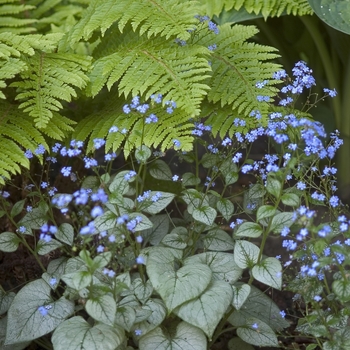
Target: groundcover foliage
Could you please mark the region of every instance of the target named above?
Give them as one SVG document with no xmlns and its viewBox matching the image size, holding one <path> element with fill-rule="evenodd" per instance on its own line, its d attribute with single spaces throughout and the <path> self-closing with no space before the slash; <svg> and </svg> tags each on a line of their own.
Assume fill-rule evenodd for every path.
<svg viewBox="0 0 350 350">
<path fill-rule="evenodd" d="M 324 89 L 324 96 L 314 96 L 310 90 L 316 83 L 311 70 L 303 61 L 297 62 L 290 75 L 270 60 L 276 57 L 275 49 L 247 41 L 257 32 L 253 26 L 217 25 L 201 12 L 205 9 L 212 15 L 217 13 L 205 2 L 177 1 L 34 1 L 24 5 L 16 1 L 0 1 L 0 15 L 5 18 L 0 27 L 0 68 L 3 126 L 0 132 L 0 141 L 4 157 L 0 160 L 2 216 L 9 230 L 0 234 L 0 250 L 9 254 L 24 248 L 30 252 L 42 274 L 11 290 L 2 286 L 0 292 L 0 346 L 4 349 L 23 349 L 33 341 L 46 349 L 209 349 L 223 333 L 230 333 L 229 349 L 251 349 L 255 346 L 282 347 L 287 333 L 301 334 L 308 339 L 307 349 L 348 349 L 350 330 L 348 326 L 350 287 L 347 270 L 350 246 L 349 221 L 346 210 L 336 194 L 336 169 L 331 161 L 342 143 L 336 131 L 328 136 L 321 124 L 313 120 L 308 112 L 320 99 L 336 96 L 336 90 Z M 298 314 L 280 309 L 268 295 L 271 289 L 293 291 Z M 284 11 L 311 11 L 305 2 L 284 8 L 271 1 L 258 10 L 247 5 L 247 10 L 275 14 Z M 270 236 L 282 238 L 283 257 L 265 255 Z M 253 143 L 263 138 L 267 140 L 267 151 L 257 159 L 250 158 Z M 19 164 L 24 165 L 21 186 L 10 176 L 20 171 Z M 249 176 L 249 185 L 239 188 L 238 181 L 241 176 Z M 308 92 L 307 102 L 296 109 L 296 101 Z M 287 331 L 293 317 L 299 317 L 297 325 Z"/>
</svg>

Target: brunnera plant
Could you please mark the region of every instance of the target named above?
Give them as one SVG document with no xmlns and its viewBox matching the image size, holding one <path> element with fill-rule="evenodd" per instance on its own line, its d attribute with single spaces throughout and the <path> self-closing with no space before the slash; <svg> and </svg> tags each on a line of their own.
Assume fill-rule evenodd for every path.
<svg viewBox="0 0 350 350">
<path fill-rule="evenodd" d="M 195 139 L 193 151 L 183 152 L 180 138 L 171 139 L 173 159 L 167 164 L 163 150 L 149 148 L 143 141 L 147 136 L 147 127 L 158 123 L 162 115 L 177 114 L 177 101 L 163 99 L 162 94 L 154 93 L 148 102 L 136 96 L 119 111 L 126 117 L 134 113 L 142 123 L 138 140 L 132 137 L 133 131 L 119 125 L 110 126 L 107 139 L 95 137 L 90 148 L 80 140 L 73 140 L 66 144 L 54 143 L 49 154 L 41 144 L 33 152 L 29 149 L 23 152 L 30 161 L 38 160 L 47 167 L 41 178 L 32 178 L 26 187 L 26 197 L 11 205 L 9 189 L 2 190 L 2 215 L 15 229 L 0 234 L 0 249 L 8 253 L 15 252 L 21 245 L 30 251 L 41 271 L 41 277 L 30 281 L 14 292 L 3 287 L 0 294 L 1 316 L 1 344 L 4 348 L 23 349 L 33 341 L 47 349 L 169 349 L 210 349 L 221 334 L 230 332 L 229 348 L 253 349 L 252 345 L 282 347 L 284 331 L 290 324 L 288 310 L 281 310 L 269 296 L 256 287 L 256 281 L 271 289 L 295 291 L 300 320 L 294 331 L 311 339 L 307 349 L 346 349 L 348 342 L 348 303 L 350 296 L 346 267 L 349 257 L 349 224 L 344 208 L 336 194 L 335 170 L 331 161 L 342 142 L 335 133 L 328 138 L 321 124 L 310 119 L 306 113 L 292 108 L 300 93 L 316 84 L 311 71 L 303 62 L 297 62 L 290 78 L 285 71 L 274 72 L 273 81 L 286 81 L 273 105 L 263 87 L 274 85 L 267 80 L 256 82 L 256 88 L 262 92 L 255 99 L 264 106 L 268 103 L 272 111 L 265 120 L 258 109 L 251 111 L 252 129 L 243 117 L 232 122 L 239 131 L 220 139 L 213 137 L 213 127 L 205 120 L 195 122 L 191 133 Z M 267 256 L 265 251 L 268 236 L 282 236 L 282 248 L 288 252 L 287 259 L 276 256 Z M 258 160 L 250 159 L 251 145 L 263 136 L 268 137 L 270 151 Z M 234 187 L 240 175 L 248 172 L 254 180 L 245 190 L 235 191 Z M 111 153 L 106 146 L 111 136 L 121 138 L 121 148 Z M 55 165 L 66 184 L 59 190 L 54 186 L 55 173 L 49 169 Z M 323 208 L 329 213 L 326 217 L 317 218 L 316 208 Z M 122 168 L 117 163 L 123 154 L 129 156 Z M 335 90 L 325 89 L 325 96 L 336 96 Z M 42 257 L 57 252 L 45 265 Z M 79 162 L 84 166 L 84 172 L 75 169 Z M 292 277 L 283 281 L 284 274 Z M 67 191 L 69 183 L 74 190 Z M 182 165 L 174 169 L 175 162 Z"/>
</svg>

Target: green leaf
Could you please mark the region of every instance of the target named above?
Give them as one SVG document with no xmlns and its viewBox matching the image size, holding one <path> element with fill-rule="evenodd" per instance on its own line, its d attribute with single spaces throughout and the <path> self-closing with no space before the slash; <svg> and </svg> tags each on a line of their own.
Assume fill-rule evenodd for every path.
<svg viewBox="0 0 350 350">
<path fill-rule="evenodd" d="M 234 283 L 240 279 L 242 274 L 242 270 L 235 262 L 233 254 L 220 252 L 207 252 L 199 254 L 187 258 L 184 262 L 185 265 L 188 265 L 200 263 L 208 265 L 212 272 L 212 278 L 215 280 L 219 280 L 224 281 L 230 284 Z"/>
<path fill-rule="evenodd" d="M 194 186 L 198 185 L 201 181 L 200 178 L 196 177 L 193 173 L 191 173 L 187 172 L 189 173 L 184 173 L 182 176 L 182 182 L 183 186 Z"/>
<path fill-rule="evenodd" d="M 18 222 L 18 226 L 25 226 L 26 228 L 35 229 L 39 229 L 46 223 L 47 223 L 48 218 L 47 217 L 48 206 L 44 203 L 35 208 L 33 208 L 31 212 L 29 212 Z"/>
<path fill-rule="evenodd" d="M 299 196 L 294 193 L 284 193 L 281 198 L 282 203 L 287 206 L 296 207 L 298 207 L 300 204 L 300 200 Z"/>
<path fill-rule="evenodd" d="M 251 268 L 257 263 L 259 255 L 260 250 L 259 249 L 256 245 L 250 242 L 243 240 L 238 240 L 235 245 L 234 252 L 234 259 L 236 263 L 239 267 L 243 269 L 248 267 Z"/>
<path fill-rule="evenodd" d="M 277 199 L 279 199 L 281 193 L 282 187 L 283 187 L 281 182 L 278 179 L 271 175 L 269 175 L 267 179 L 267 182 L 265 187 L 267 191 L 271 194 Z"/>
<path fill-rule="evenodd" d="M 350 299 L 350 281 L 347 279 L 343 279 L 343 278 L 339 280 L 335 280 L 332 284 L 332 289 L 342 303 L 345 303 L 349 301 Z"/>
<path fill-rule="evenodd" d="M 156 160 L 150 164 L 149 168 L 149 172 L 152 177 L 161 180 L 168 180 L 168 181 L 172 180 L 172 173 L 170 168 L 169 167 L 163 160 L 158 159 Z"/>
<path fill-rule="evenodd" d="M 112 296 L 108 295 L 102 295 L 95 298 L 88 299 L 85 305 L 86 312 L 93 318 L 96 320 L 108 325 L 113 326 L 116 313 L 116 303 Z"/>
<path fill-rule="evenodd" d="M 166 192 L 158 191 L 151 191 L 149 197 L 151 199 L 148 199 L 144 201 L 138 206 L 138 210 L 141 211 L 151 214 L 157 214 L 165 208 L 171 203 L 175 196 L 175 194 Z M 153 202 L 152 199 L 153 195 L 158 197 L 160 198 Z"/>
<path fill-rule="evenodd" d="M 45 255 L 63 246 L 64 245 L 60 242 L 52 238 L 51 239 L 49 242 L 45 242 L 44 240 L 39 240 L 38 244 L 37 245 L 37 251 L 39 255 Z"/>
<path fill-rule="evenodd" d="M 162 300 L 153 298 L 147 301 L 142 307 L 142 308 L 150 311 L 151 313 L 147 320 L 143 321 L 139 323 L 134 326 L 135 329 L 140 329 L 143 335 L 147 333 L 155 328 L 160 325 L 165 318 L 166 316 L 166 308 Z"/>
<path fill-rule="evenodd" d="M 95 270 L 99 268 L 103 268 L 103 267 L 107 266 L 112 257 L 112 253 L 109 251 L 107 252 L 101 253 L 94 258 L 92 262 L 92 268 Z"/>
<path fill-rule="evenodd" d="M 306 348 L 306 350 L 312 350 L 316 349 L 318 345 L 316 344 L 309 344 Z"/>
<path fill-rule="evenodd" d="M 106 212 L 99 216 L 94 220 L 94 225 L 97 231 L 100 232 L 107 231 L 116 227 L 116 215 L 110 211 L 106 211 Z"/>
<path fill-rule="evenodd" d="M 80 349 L 98 350 L 102 349 L 107 350 L 114 350 L 124 341 L 124 332 L 120 327 L 116 326 L 112 327 L 104 324 L 97 324 L 92 326 L 88 323 L 80 316 L 76 316 L 62 323 L 55 331 L 52 336 L 52 342 L 55 350 Z"/>
<path fill-rule="evenodd" d="M 15 203 L 12 208 L 10 214 L 11 217 L 13 218 L 22 212 L 26 199 L 24 199 Z"/>
<path fill-rule="evenodd" d="M 223 162 L 223 163 L 219 168 L 224 177 L 225 185 L 230 185 L 236 182 L 238 182 L 237 181 L 239 177 L 239 171 L 237 165 L 234 163 L 233 163 L 231 159 L 228 159 Z"/>
<path fill-rule="evenodd" d="M 4 345 L 7 327 L 7 316 L 6 316 L 0 319 L 0 349 L 3 350 L 19 350 L 28 349 L 26 348 L 30 345 L 31 341 L 16 343 L 17 344 Z"/>
<path fill-rule="evenodd" d="M 85 177 L 82 183 L 81 187 L 85 189 L 90 189 L 95 192 L 98 190 L 101 185 L 101 181 L 100 181 L 99 177 L 95 176 L 88 176 L 86 177 Z"/>
<path fill-rule="evenodd" d="M 276 211 L 276 209 L 274 206 L 268 205 L 262 205 L 264 206 L 260 206 L 257 211 L 257 221 L 264 220 L 262 219 L 268 218 L 275 215 Z"/>
<path fill-rule="evenodd" d="M 228 221 L 230 220 L 233 214 L 234 210 L 234 206 L 232 202 L 228 199 L 224 198 L 222 198 L 217 202 L 216 207 L 219 213 L 221 213 L 227 222 Z"/>
<path fill-rule="evenodd" d="M 273 217 L 272 220 L 270 228 L 271 231 L 275 233 L 280 233 L 284 227 L 288 227 L 289 228 L 294 222 L 294 213 L 292 212 L 282 212 Z"/>
<path fill-rule="evenodd" d="M 51 288 L 44 280 L 40 279 L 29 283 L 22 288 L 15 297 L 8 312 L 8 320 L 6 338 L 5 344 L 12 344 L 20 342 L 32 340 L 40 337 L 53 331 L 60 323 L 74 312 L 74 302 L 68 300 L 63 297 L 56 301 L 51 300 Z M 48 312 L 44 317 L 37 308 L 44 306 Z"/>
<path fill-rule="evenodd" d="M 145 284 L 141 279 L 142 278 L 137 278 L 133 281 L 132 286 L 134 290 L 134 294 L 136 297 L 142 304 L 146 302 L 151 295 L 152 295 L 153 289 L 151 282 L 148 279 Z"/>
<path fill-rule="evenodd" d="M 157 215 L 149 218 L 153 225 L 152 227 L 142 232 L 143 237 L 145 242 L 149 242 L 152 245 L 158 245 L 169 231 L 170 222 L 169 217 L 167 214 L 160 214 L 162 215 Z"/>
<path fill-rule="evenodd" d="M 211 168 L 215 166 L 216 166 L 220 159 L 218 155 L 211 153 L 205 153 L 202 158 L 200 162 L 204 168 Z"/>
<path fill-rule="evenodd" d="M 139 345 L 139 350 L 182 350 L 186 349 L 197 350 L 203 350 L 207 348 L 207 340 L 203 332 L 199 329 L 185 322 L 182 322 L 177 325 L 176 331 L 171 337 L 168 331 L 165 335 L 163 331 L 160 327 L 158 327 L 148 333 L 144 336 L 140 338 Z"/>
<path fill-rule="evenodd" d="M 282 286 L 282 268 L 281 264 L 279 260 L 273 257 L 270 257 L 265 259 L 258 264 L 253 267 L 252 272 L 253 277 L 259 281 L 267 285 L 280 290 Z"/>
<path fill-rule="evenodd" d="M 209 267 L 203 264 L 196 264 L 186 265 L 175 271 L 174 262 L 175 258 L 173 255 L 169 255 L 169 250 L 161 248 L 155 249 L 153 248 L 149 253 L 146 266 L 148 275 L 155 290 L 160 294 L 166 305 L 169 313 L 178 306 L 189 300 L 198 297 L 207 287 L 212 277 L 212 273 Z"/>
<path fill-rule="evenodd" d="M 220 251 L 224 251 L 233 250 L 234 246 L 234 244 L 233 240 L 229 235 L 228 233 L 218 228 L 211 230 L 206 233 L 202 239 L 204 247 L 209 250 Z"/>
<path fill-rule="evenodd" d="M 130 306 L 126 305 L 125 306 L 119 307 L 117 309 L 114 322 L 116 324 L 120 326 L 127 331 L 130 332 L 131 329 L 136 319 L 136 314 L 134 308 Z"/>
<path fill-rule="evenodd" d="M 121 194 L 119 195 L 124 195 L 128 192 L 130 188 L 129 183 L 125 178 L 125 175 L 129 174 L 129 171 L 121 171 L 116 175 L 109 186 L 109 189 L 111 193 L 115 193 L 116 195 Z"/>
<path fill-rule="evenodd" d="M 260 237 L 263 232 L 263 230 L 261 226 L 259 224 L 251 222 L 244 222 L 239 226 L 237 230 L 234 234 L 235 237 L 251 237 L 253 238 Z"/>
<path fill-rule="evenodd" d="M 134 229 L 135 232 L 137 232 L 152 228 L 153 227 L 153 223 L 149 220 L 149 218 L 144 215 L 140 213 L 130 213 L 129 216 L 129 220 L 135 219 L 137 218 L 141 218 L 141 221 L 139 222 L 138 223 Z"/>
<path fill-rule="evenodd" d="M 230 340 L 228 343 L 228 350 L 254 350 L 254 348 L 249 344 L 245 342 L 240 338 L 239 337 L 235 337 L 231 339 Z"/>
<path fill-rule="evenodd" d="M 19 236 L 18 238 L 17 235 L 11 232 L 4 232 L 0 234 L 0 250 L 4 252 L 12 252 L 16 251 L 20 242 Z"/>
<path fill-rule="evenodd" d="M 251 286 L 251 291 L 248 297 L 241 308 L 237 310 L 230 316 L 228 320 L 233 326 L 237 327 L 241 326 L 246 325 L 249 318 L 257 318 L 269 325 L 274 331 L 278 332 L 282 331 L 282 329 L 290 326 L 289 322 L 284 319 L 280 314 L 280 310 L 276 304 L 265 294 L 255 287 Z M 238 281 L 235 285 L 236 287 L 240 287 L 244 285 L 244 284 Z"/>
<path fill-rule="evenodd" d="M 243 285 L 235 286 L 231 286 L 233 291 L 233 295 L 232 304 L 236 310 L 242 309 L 241 308 L 250 294 L 251 290 L 251 289 L 250 285 L 246 284 L 241 284 Z"/>
<path fill-rule="evenodd" d="M 209 226 L 212 225 L 215 219 L 217 214 L 216 210 L 208 206 L 201 206 L 201 207 L 193 209 L 192 215 L 194 219 Z"/>
<path fill-rule="evenodd" d="M 237 334 L 241 339 L 250 344 L 258 346 L 266 346 L 279 347 L 278 340 L 274 332 L 269 325 L 258 319 L 254 318 L 249 318 L 251 319 L 247 319 L 247 325 L 243 327 L 237 327 Z M 257 330 L 251 326 L 255 324 L 259 325 L 258 326 Z"/>
<path fill-rule="evenodd" d="M 86 287 L 90 284 L 92 280 L 92 276 L 90 272 L 88 271 L 78 271 L 78 272 L 71 274 L 70 278 L 71 276 L 72 281 L 70 285 L 72 287 L 78 290 L 84 289 Z M 65 282 L 66 282 L 66 278 L 62 278 Z M 62 276 L 65 277 L 66 277 L 66 275 Z"/>
<path fill-rule="evenodd" d="M 327 24 L 332 27 L 347 34 L 350 34 L 350 4 L 348 0 L 308 0 L 310 5 L 315 12 L 318 17 Z"/>
<path fill-rule="evenodd" d="M 204 195 L 204 194 L 194 189 L 187 189 L 182 192 L 183 193 L 182 198 L 185 202 L 185 203 L 194 207 L 195 208 L 197 208 L 203 205 L 208 205 L 209 203 L 207 199 Z M 189 213 L 191 214 L 190 210 Z"/>
<path fill-rule="evenodd" d="M 50 262 L 47 268 L 47 273 L 55 276 L 56 277 L 60 277 L 64 272 L 65 267 L 68 259 L 65 257 L 61 257 L 56 259 L 50 261 Z"/>
<path fill-rule="evenodd" d="M 230 285 L 225 282 L 217 280 L 213 280 L 202 294 L 196 299 L 186 302 L 173 311 L 183 320 L 199 328 L 204 331 L 210 340 L 219 322 L 225 313 L 232 300 L 232 290 Z"/>
<path fill-rule="evenodd" d="M 66 223 L 64 223 L 60 225 L 56 234 L 55 235 L 56 239 L 71 246 L 72 246 L 74 239 L 74 229 L 71 224 Z"/>
<path fill-rule="evenodd" d="M 163 238 L 162 243 L 163 244 L 170 247 L 178 249 L 185 249 L 187 246 L 187 244 L 184 236 L 179 234 L 175 232 L 170 232 L 172 233 L 168 234 Z M 184 227 L 183 229 L 187 232 L 187 231 Z"/>
<path fill-rule="evenodd" d="M 0 316 L 7 312 L 15 296 L 15 293 L 11 292 L 9 292 L 7 293 L 2 290 L 0 290 Z"/>
<path fill-rule="evenodd" d="M 149 147 L 142 145 L 142 146 L 137 148 L 135 151 L 135 157 L 137 161 L 141 163 L 145 163 L 148 160 L 152 153 Z"/>
<path fill-rule="evenodd" d="M 248 191 L 248 197 L 250 200 L 255 199 L 260 199 L 265 195 L 266 191 L 264 187 L 260 184 L 257 183 L 250 187 Z"/>
</svg>

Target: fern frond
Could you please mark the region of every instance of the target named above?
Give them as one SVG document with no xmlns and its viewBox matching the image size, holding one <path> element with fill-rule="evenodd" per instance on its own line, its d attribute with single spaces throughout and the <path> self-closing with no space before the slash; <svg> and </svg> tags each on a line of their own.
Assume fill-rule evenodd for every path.
<svg viewBox="0 0 350 350">
<path fill-rule="evenodd" d="M 264 18 L 271 17 L 280 16 L 284 13 L 288 14 L 292 14 L 295 16 L 300 16 L 313 14 L 313 11 L 307 0 L 238 0 L 234 1 L 230 0 L 199 0 L 202 5 L 202 12 L 210 16 L 219 16 L 222 11 L 228 11 L 232 9 L 237 11 L 244 7 L 249 14 L 253 12 L 257 15 L 261 13 Z"/>
<path fill-rule="evenodd" d="M 71 101 L 72 96 L 77 97 L 75 88 L 83 88 L 87 85 L 88 78 L 84 72 L 88 70 L 90 63 L 90 58 L 82 56 L 70 54 L 48 53 L 41 53 L 25 59 L 28 69 L 20 74 L 21 80 L 10 85 L 18 88 L 18 93 L 15 99 L 23 101 L 19 107 L 33 117 L 36 127 L 41 128 L 45 128 L 55 112 L 59 111 L 62 107 L 61 100 L 67 101 Z"/>
<path fill-rule="evenodd" d="M 0 0 L 0 33 L 6 32 L 10 32 L 16 34 L 30 33 L 35 31 L 35 27 L 29 26 L 37 22 L 37 20 L 32 18 L 22 18 L 18 16 L 24 12 L 32 10 L 35 6 L 21 4 L 20 0 Z"/>
<path fill-rule="evenodd" d="M 67 133 L 72 132 L 73 132 L 75 128 L 71 127 L 77 123 L 73 121 L 68 118 L 65 117 L 56 112 L 53 112 L 53 116 L 50 120 L 49 124 L 43 129 L 40 131 L 53 139 L 58 140 L 63 140 L 67 135 Z"/>
<path fill-rule="evenodd" d="M 120 94 L 127 96 L 145 95 L 146 98 L 155 93 L 162 93 L 165 99 L 176 101 L 177 105 L 192 116 L 198 115 L 200 103 L 209 88 L 203 81 L 207 78 L 210 70 L 208 63 L 208 56 L 209 50 L 202 46 L 198 45 L 185 46 L 181 47 L 173 43 L 157 38 L 140 37 L 131 32 L 123 44 L 118 47 L 115 52 L 96 61 L 91 74 L 91 94 L 95 96 L 105 83 L 109 90 L 117 81 Z"/>
<path fill-rule="evenodd" d="M 176 37 L 182 40 L 187 40 L 190 36 L 189 30 L 193 29 L 197 21 L 194 17 L 198 11 L 198 7 L 196 2 L 191 0 L 182 1 L 176 0 L 140 0 L 136 1 L 124 0 L 92 0 L 82 19 L 74 27 L 67 37 L 64 46 L 66 50 L 69 46 L 74 49 L 76 43 L 82 39 L 89 40 L 95 30 L 100 29 L 103 36 L 107 29 L 117 22 L 119 30 L 122 32 L 127 23 L 131 23 L 133 30 L 139 29 L 141 36 L 144 32 L 149 37 L 154 35 L 163 36 L 167 38 Z"/>
<path fill-rule="evenodd" d="M 9 178 L 14 174 L 20 172 L 20 166 L 29 167 L 29 160 L 24 156 L 24 151 L 20 146 L 34 151 L 40 143 L 46 148 L 48 148 L 46 141 L 42 134 L 35 128 L 30 117 L 18 109 L 17 106 L 10 104 L 4 101 L 0 101 L 0 148 L 1 152 L 0 163 L 0 184 L 4 183 L 3 177 Z"/>
<path fill-rule="evenodd" d="M 92 150 L 93 146 L 93 140 L 96 138 L 106 138 L 106 151 L 112 150 L 114 152 L 118 150 L 125 140 L 124 149 L 125 157 L 136 147 L 140 146 L 142 132 L 143 136 L 142 143 L 150 147 L 160 147 L 162 151 L 172 147 L 174 139 L 180 140 L 182 149 L 189 151 L 192 147 L 193 137 L 191 133 L 194 127 L 192 122 L 189 121 L 189 116 L 181 110 L 176 108 L 173 114 L 166 113 L 163 106 L 154 106 L 151 112 L 157 115 L 159 122 L 150 124 L 144 124 L 144 119 L 149 115 L 142 115 L 132 112 L 126 116 L 121 109 L 126 102 L 118 96 L 118 92 L 114 90 L 105 97 L 104 101 L 109 101 L 106 105 L 101 107 L 95 112 L 87 116 L 77 125 L 73 134 L 73 138 L 82 141 L 88 140 L 88 151 Z M 108 132 L 112 126 L 117 126 L 120 131 L 110 133 Z M 126 132 L 121 132 L 124 128 Z"/>
<path fill-rule="evenodd" d="M 208 93 L 208 100 L 214 104 L 219 102 L 222 107 L 230 105 L 232 110 L 237 110 L 237 112 L 243 116 L 248 116 L 252 110 L 259 110 L 263 114 L 267 113 L 268 103 L 257 101 L 257 96 L 261 95 L 271 97 L 275 96 L 277 90 L 271 85 L 277 82 L 271 82 L 260 90 L 254 85 L 259 81 L 271 79 L 274 72 L 280 69 L 279 65 L 267 61 L 277 57 L 276 49 L 269 47 L 247 42 L 246 40 L 258 32 L 254 26 L 246 26 L 236 25 L 232 27 L 227 24 L 220 27 L 220 33 L 216 36 L 215 41 L 217 49 L 213 51 L 211 60 L 212 64 L 212 77 L 209 83 L 211 89 Z M 205 37 L 199 42 L 207 46 L 213 44 L 212 38 Z"/>
</svg>

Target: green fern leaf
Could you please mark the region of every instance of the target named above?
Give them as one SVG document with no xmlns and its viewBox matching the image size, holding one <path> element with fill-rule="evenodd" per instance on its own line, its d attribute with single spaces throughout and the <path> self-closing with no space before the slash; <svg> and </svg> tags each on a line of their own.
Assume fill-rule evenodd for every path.
<svg viewBox="0 0 350 350">
<path fill-rule="evenodd" d="M 210 16 L 219 16 L 221 12 L 233 9 L 237 11 L 243 8 L 249 13 L 254 13 L 257 15 L 261 13 L 264 18 L 271 17 L 280 16 L 284 13 L 288 14 L 292 14 L 295 16 L 300 16 L 313 14 L 313 11 L 308 2 L 308 0 L 240 0 L 233 1 L 229 0 L 218 0 L 214 1 L 210 0 L 199 0 L 202 5 L 202 11 Z"/>
<path fill-rule="evenodd" d="M 232 27 L 228 24 L 220 27 L 220 33 L 216 36 L 215 41 L 217 48 L 212 54 L 211 60 L 213 73 L 209 85 L 211 89 L 208 93 L 208 100 L 214 104 L 219 102 L 222 107 L 230 105 L 232 110 L 236 109 L 241 115 L 248 116 L 252 110 L 259 110 L 263 114 L 267 113 L 268 103 L 257 101 L 257 96 L 261 95 L 271 97 L 275 96 L 277 89 L 272 86 L 273 82 L 261 89 L 256 88 L 255 84 L 259 81 L 272 78 L 272 74 L 281 67 L 278 65 L 267 61 L 275 58 L 279 56 L 274 53 L 276 49 L 269 47 L 247 42 L 246 40 L 258 32 L 254 26 L 246 26 L 236 25 Z M 213 45 L 212 38 L 204 37 L 200 42 L 204 45 Z"/>
<path fill-rule="evenodd" d="M 53 116 L 50 121 L 49 123 L 45 128 L 41 129 L 42 132 L 53 139 L 58 140 L 63 140 L 67 135 L 67 133 L 75 131 L 73 130 L 75 129 L 71 126 L 76 124 L 77 123 L 63 116 L 56 112 L 53 112 Z"/>
<path fill-rule="evenodd" d="M 0 147 L 2 154 L 0 162 L 0 184 L 4 183 L 3 177 L 10 179 L 11 175 L 20 172 L 20 165 L 29 169 L 29 160 L 24 156 L 24 151 L 21 147 L 34 151 L 40 143 L 48 150 L 48 146 L 44 137 L 33 125 L 31 117 L 21 111 L 14 105 L 12 105 L 4 101 L 0 101 Z"/>
<path fill-rule="evenodd" d="M 96 95 L 105 82 L 109 90 L 117 81 L 120 94 L 127 96 L 143 95 L 147 98 L 155 93 L 162 93 L 165 99 L 176 101 L 178 107 L 182 108 L 191 116 L 198 115 L 201 101 L 209 88 L 203 81 L 207 78 L 210 70 L 207 57 L 209 50 L 202 46 L 198 45 L 185 46 L 181 47 L 174 43 L 167 42 L 159 38 L 153 38 L 139 37 L 135 34 L 129 34 L 124 44 L 121 44 L 115 52 L 96 61 L 91 74 L 91 95 Z M 132 40 L 129 35 L 133 35 Z"/>
<path fill-rule="evenodd" d="M 172 147 L 175 139 L 180 141 L 182 150 L 191 150 L 193 140 L 192 131 L 194 127 L 193 123 L 189 121 L 189 115 L 177 107 L 172 114 L 167 114 L 163 107 L 158 105 L 152 107 L 152 113 L 156 114 L 159 120 L 159 123 L 145 124 L 144 121 L 145 116 L 135 112 L 125 115 L 122 111 L 122 107 L 126 102 L 122 99 L 118 97 L 118 92 L 113 89 L 112 93 L 104 94 L 104 100 L 109 102 L 104 106 L 99 106 L 99 110 L 86 117 L 77 125 L 73 134 L 73 138 L 84 141 L 88 139 L 88 151 L 93 150 L 93 140 L 96 138 L 106 138 L 106 152 L 111 150 L 115 152 L 123 146 L 125 156 L 128 156 L 131 151 L 142 144 L 152 147 L 158 147 L 163 151 Z M 109 132 L 109 131 L 112 126 L 118 126 L 119 132 Z M 141 132 L 143 137 L 141 142 Z"/>
<path fill-rule="evenodd" d="M 184 1 L 174 0 L 141 0 L 137 1 L 121 0 L 92 0 L 82 19 L 76 24 L 63 43 L 63 48 L 67 49 L 69 47 L 74 48 L 76 44 L 83 38 L 89 40 L 95 30 L 100 29 L 103 36 L 107 29 L 117 22 L 120 32 L 125 28 L 126 24 L 131 23 L 133 30 L 139 29 L 141 34 L 146 33 L 148 37 L 153 35 L 164 36 L 167 38 L 176 37 L 182 40 L 187 40 L 190 36 L 189 30 L 193 29 L 197 21 L 194 17 L 198 11 L 198 7 L 196 2 L 191 0 Z"/>
<path fill-rule="evenodd" d="M 77 97 L 74 87 L 82 89 L 86 86 L 88 79 L 84 72 L 88 69 L 90 62 L 90 58 L 77 55 L 69 54 L 50 53 L 46 54 L 37 54 L 25 60 L 29 68 L 20 74 L 22 80 L 12 83 L 11 86 L 18 88 L 18 93 L 15 99 L 23 101 L 19 107 L 33 117 L 35 123 L 38 128 L 45 128 L 49 121 L 53 117 L 53 113 L 58 111 L 63 108 L 60 100 L 71 101 L 72 96 Z"/>
</svg>

